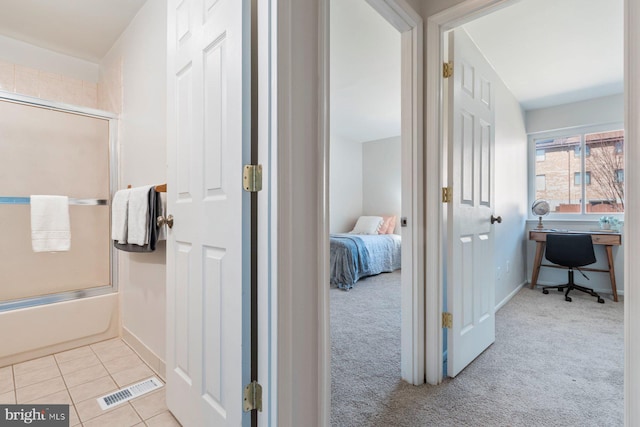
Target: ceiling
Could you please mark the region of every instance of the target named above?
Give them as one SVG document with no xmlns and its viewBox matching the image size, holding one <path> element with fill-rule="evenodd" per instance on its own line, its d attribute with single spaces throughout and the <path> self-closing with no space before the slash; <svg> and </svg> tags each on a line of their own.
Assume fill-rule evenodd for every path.
<svg viewBox="0 0 640 427">
<path fill-rule="evenodd" d="M 330 113 L 331 135 L 343 140 L 358 142 L 375 140 L 400 135 L 400 33 L 367 4 L 365 0 L 332 0 L 330 22 Z"/>
<path fill-rule="evenodd" d="M 61 53 L 96 63 L 102 59 L 139 10 L 146 0 L 0 0 L 0 34 Z"/>
<path fill-rule="evenodd" d="M 623 92 L 623 0 L 523 0 L 463 26 L 525 109 L 539 108 Z M 351 141 L 367 141 L 400 135 L 400 34 L 363 0 L 331 0 L 331 118 L 332 134 Z M 141 0 L 0 0 L 0 34 L 92 62 L 100 61 L 145 2 Z"/>
<path fill-rule="evenodd" d="M 554 106 L 623 92 L 623 0 L 522 0 L 463 26 L 525 110 Z M 400 135 L 400 34 L 363 0 L 331 0 L 331 78 L 331 135 L 344 140 L 362 142 Z"/>
<path fill-rule="evenodd" d="M 523 0 L 465 25 L 465 29 L 525 110 L 553 106 L 623 92 L 623 0 Z"/>
</svg>

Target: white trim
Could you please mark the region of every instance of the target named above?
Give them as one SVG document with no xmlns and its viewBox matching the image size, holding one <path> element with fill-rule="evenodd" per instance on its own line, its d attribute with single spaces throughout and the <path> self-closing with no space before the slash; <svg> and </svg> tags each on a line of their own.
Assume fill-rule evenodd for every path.
<svg viewBox="0 0 640 427">
<path fill-rule="evenodd" d="M 408 226 L 406 231 L 409 236 L 403 243 L 403 247 L 410 245 L 411 259 L 403 258 L 402 264 L 401 313 L 401 378 L 415 385 L 423 384 L 425 375 L 424 360 L 425 341 L 424 336 L 424 257 L 422 224 L 424 224 L 423 191 L 423 74 L 423 19 L 403 0 L 367 0 L 370 5 L 393 26 L 401 32 L 402 108 L 401 130 L 402 140 L 402 164 L 403 186 L 409 184 L 411 196 L 402 202 L 403 215 L 408 217 Z"/>
<path fill-rule="evenodd" d="M 625 81 L 625 139 L 631 143 L 625 145 L 625 198 L 625 217 L 635 219 L 640 217 L 640 185 L 629 185 L 640 183 L 640 169 L 627 166 L 640 164 L 640 148 L 638 144 L 640 129 L 640 83 L 638 79 L 640 72 L 640 4 L 633 0 L 625 0 L 625 67 L 624 71 Z M 635 426 L 640 425 L 640 395 L 640 336 L 640 300 L 636 295 L 636 289 L 640 275 L 640 225 L 638 221 L 625 221 L 624 234 L 625 249 L 624 258 L 625 322 L 625 377 L 624 388 L 625 410 L 625 426 Z"/>
<path fill-rule="evenodd" d="M 443 309 L 442 287 L 443 275 L 441 250 L 442 234 L 442 221 L 440 193 L 443 185 L 442 168 L 442 151 L 440 141 L 441 134 L 440 117 L 440 106 L 443 96 L 440 83 L 440 72 L 442 62 L 440 24 L 432 18 L 427 21 L 426 56 L 426 94 L 425 107 L 426 111 L 425 142 L 425 216 L 426 220 L 425 263 L 425 280 L 426 284 L 425 295 L 426 304 L 425 329 L 425 364 L 426 382 L 430 384 L 438 384 L 442 381 L 443 361 L 442 349 L 443 345 L 443 336 L 440 322 Z"/>
<path fill-rule="evenodd" d="M 278 243 L 275 262 L 278 275 L 276 303 L 278 308 L 277 317 L 277 342 L 276 346 L 277 364 L 277 424 L 286 427 L 294 426 L 295 403 L 294 399 L 295 383 L 293 375 L 294 345 L 293 334 L 294 307 L 293 296 L 293 256 L 294 252 L 292 223 L 293 215 L 293 201 L 291 195 L 294 179 L 292 168 L 293 158 L 291 147 L 293 143 L 292 138 L 294 123 L 292 119 L 292 103 L 293 89 L 291 84 L 293 31 L 292 26 L 292 0 L 277 0 L 276 14 L 277 30 L 275 51 L 277 68 L 275 97 L 277 101 L 276 111 L 277 153 L 276 161 L 278 165 L 276 191 L 281 197 L 275 198 L 278 217 L 275 229 Z"/>
<path fill-rule="evenodd" d="M 277 223 L 277 211 L 275 206 L 277 181 L 276 170 L 277 141 L 275 132 L 277 128 L 277 113 L 275 92 L 277 88 L 275 68 L 277 60 L 275 43 L 276 19 L 273 8 L 275 1 L 269 0 L 257 1 L 258 37 L 258 163 L 263 165 L 263 190 L 258 193 L 258 325 L 258 381 L 263 387 L 263 410 L 258 413 L 258 425 L 277 426 L 277 305 L 276 301 L 277 289 L 277 241 L 276 237 Z"/>
<path fill-rule="evenodd" d="M 499 303 L 495 306 L 495 311 L 496 313 L 514 297 L 528 282 L 529 281 L 525 280 L 519 285 L 509 294 Z"/>
<path fill-rule="evenodd" d="M 142 341 L 126 327 L 122 327 L 122 340 L 137 353 L 140 358 L 164 381 L 166 382 L 166 363 Z"/>
<path fill-rule="evenodd" d="M 319 240 L 323 246 L 318 256 L 319 341 L 318 379 L 319 391 L 318 395 L 319 401 L 318 426 L 330 426 L 331 402 L 331 363 L 330 310 L 329 288 L 330 276 L 329 244 L 330 212 L 330 94 L 330 0 L 321 0 L 319 4 L 318 19 L 318 62 L 319 76 L 318 99 L 318 139 L 319 143 L 318 158 L 318 204 L 321 217 L 317 224 Z"/>
<path fill-rule="evenodd" d="M 409 79 L 402 78 L 403 103 L 402 108 L 402 139 L 403 151 L 410 153 L 411 163 L 410 210 L 412 222 L 410 229 L 411 239 L 410 281 L 403 280 L 402 327 L 401 343 L 402 347 L 401 375 L 404 380 L 416 385 L 423 384 L 425 379 L 425 341 L 424 318 L 425 313 L 424 262 L 424 194 L 423 103 L 423 21 L 403 0 L 387 1 L 396 5 L 393 10 L 397 13 L 400 7 L 412 20 L 406 22 L 412 29 L 402 33 L 402 72 L 410 74 Z M 409 163 L 404 160 L 403 169 Z"/>
<path fill-rule="evenodd" d="M 324 206 L 319 205 L 325 196 L 320 190 L 324 179 L 319 158 L 324 146 L 319 122 L 321 103 L 319 95 L 324 89 L 319 61 L 322 45 L 319 38 L 324 39 L 318 14 L 326 9 L 327 0 L 278 0 L 275 9 L 277 24 L 275 41 L 277 53 L 276 95 L 277 133 L 277 231 L 277 353 L 277 426 L 291 427 L 328 420 L 328 414 L 319 414 L 331 405 L 326 396 L 326 372 L 325 349 L 319 347 L 328 328 L 328 318 L 319 299 L 322 293 L 318 288 L 326 285 L 318 283 L 322 278 L 319 270 L 325 262 L 321 253 L 325 247 L 324 236 L 320 234 Z"/>
</svg>

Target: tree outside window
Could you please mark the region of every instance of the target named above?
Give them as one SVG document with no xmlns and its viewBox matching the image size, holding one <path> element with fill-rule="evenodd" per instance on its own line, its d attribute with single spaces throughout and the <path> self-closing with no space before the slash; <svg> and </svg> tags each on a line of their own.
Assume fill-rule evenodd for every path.
<svg viewBox="0 0 640 427">
<path fill-rule="evenodd" d="M 593 208 L 593 212 L 624 212 L 624 138 L 623 131 L 612 131 L 585 135 L 585 144 L 591 147 L 591 155 L 585 160 L 586 167 L 591 170 L 594 184 L 591 188 L 587 189 L 586 198 L 588 202 Z"/>
<path fill-rule="evenodd" d="M 577 134 L 551 138 L 543 138 L 535 140 L 536 159 L 534 175 L 530 178 L 535 178 L 535 199 L 548 199 L 553 213 L 620 213 L 624 211 L 624 134 L 622 130 Z"/>
</svg>

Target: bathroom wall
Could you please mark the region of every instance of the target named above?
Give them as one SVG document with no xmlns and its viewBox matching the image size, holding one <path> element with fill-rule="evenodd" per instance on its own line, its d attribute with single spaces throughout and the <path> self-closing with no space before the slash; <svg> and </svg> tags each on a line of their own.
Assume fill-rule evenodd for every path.
<svg viewBox="0 0 640 427">
<path fill-rule="evenodd" d="M 0 90 L 59 102 L 97 109 L 97 83 L 73 78 L 61 74 L 48 72 L 5 61 L 0 60 Z"/>
<path fill-rule="evenodd" d="M 160 184 L 166 181 L 166 0 L 147 1 L 100 64 L 99 103 L 101 108 L 120 113 L 119 130 L 119 188 L 149 184 Z M 144 254 L 119 253 L 119 282 L 121 301 L 123 336 L 159 374 L 164 375 L 165 341 L 165 261 L 166 247 L 164 242 L 159 242 L 156 252 Z"/>
</svg>

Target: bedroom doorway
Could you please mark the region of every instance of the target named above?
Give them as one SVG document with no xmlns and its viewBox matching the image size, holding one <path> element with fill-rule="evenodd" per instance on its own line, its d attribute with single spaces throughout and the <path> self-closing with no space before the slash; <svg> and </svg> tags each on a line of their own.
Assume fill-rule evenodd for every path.
<svg viewBox="0 0 640 427">
<path fill-rule="evenodd" d="M 494 16 L 497 14 L 490 15 L 489 10 L 480 10 L 480 6 L 476 4 L 472 6 L 468 1 L 464 9 L 461 7 L 456 10 L 452 9 L 444 12 L 431 18 L 433 22 L 433 27 L 429 29 L 430 34 L 437 34 L 435 22 L 439 26 L 438 30 L 441 30 L 439 37 L 443 38 L 432 39 L 432 42 L 426 52 L 430 52 L 429 48 L 432 48 L 438 44 L 445 47 L 440 47 L 433 52 L 431 52 L 431 59 L 435 59 L 438 57 L 440 48 L 445 53 L 447 49 L 446 44 L 446 32 L 443 30 L 459 26 L 461 22 L 465 24 L 466 30 L 470 31 L 474 29 L 475 33 L 471 33 L 479 46 L 483 46 L 481 42 L 485 41 L 478 35 L 479 28 L 469 28 L 472 17 L 477 17 L 481 15 Z M 519 206 L 519 209 L 524 213 L 523 219 L 517 221 L 513 221 L 514 215 L 513 209 L 510 214 L 505 215 L 507 205 L 504 191 L 512 188 L 515 184 L 520 185 L 523 181 L 520 175 L 516 176 L 509 174 L 509 180 L 502 180 L 496 179 L 497 183 L 502 184 L 500 189 L 503 193 L 502 196 L 503 201 L 502 206 L 505 209 L 498 209 L 495 214 L 498 215 L 502 215 L 508 224 L 510 220 L 512 226 L 520 226 L 520 221 L 524 227 L 527 217 L 529 202 L 526 197 L 522 200 L 523 194 L 526 196 L 525 192 L 521 189 L 526 189 L 528 184 L 526 174 L 524 177 L 524 182 L 519 188 L 520 191 L 516 190 L 519 195 L 514 197 L 512 192 L 508 197 L 510 198 L 508 205 Z M 442 364 L 437 362 L 434 365 L 434 358 L 436 355 L 432 353 L 428 353 L 427 358 L 427 365 L 434 368 L 430 371 L 437 374 L 440 371 L 440 376 L 434 375 L 430 377 L 428 375 L 428 382 L 436 384 L 442 380 Z M 506 174 L 503 172 L 507 169 L 504 165 L 508 163 L 511 166 L 520 164 L 512 160 L 520 156 L 526 160 L 527 152 L 525 149 L 520 155 L 514 155 L 513 151 L 510 151 L 510 159 L 503 153 L 495 163 L 502 166 L 503 174 L 502 172 L 503 179 Z M 502 307 L 506 301 L 518 291 L 523 284 L 514 282 L 517 287 L 516 289 L 501 290 L 504 295 L 504 300 L 501 296 L 495 299 L 500 304 L 497 304 L 497 308 Z M 434 130 L 428 123 L 427 128 L 429 130 L 428 143 L 432 149 L 436 147 L 431 146 L 436 144 L 440 145 L 437 127 L 436 125 Z M 509 260 L 501 264 L 497 261 L 496 277 L 496 281 L 498 281 L 502 274 L 504 278 L 505 273 L 509 273 Z M 514 132 L 513 124 L 518 122 L 515 120 L 509 120 L 510 126 L 505 126 L 505 120 L 501 121 L 503 130 L 507 128 L 508 132 L 503 131 L 503 135 L 502 139 L 505 140 L 504 134 L 509 134 L 509 140 L 518 139 L 513 136 Z M 553 105 L 546 106 L 542 105 L 539 105 L 532 107 L 534 101 L 530 100 L 527 106 L 527 110 L 531 109 L 544 111 L 544 108 L 557 107 Z M 492 21 L 493 28 L 502 28 L 503 32 L 500 40 L 504 40 L 504 34 L 509 34 L 506 30 L 506 25 L 498 25 Z M 442 329 L 439 325 L 430 325 L 428 322 L 427 326 L 427 330 L 436 332 Z M 536 87 L 536 90 L 542 91 L 542 88 L 538 85 L 532 84 L 533 79 L 528 79 L 523 77 L 523 80 L 528 81 L 532 87 Z M 502 4 L 501 6 L 503 13 L 511 9 L 508 6 L 516 2 L 508 2 L 508 4 Z M 603 28 L 610 27 L 614 27 L 611 25 L 605 25 L 604 22 L 606 22 L 605 16 L 600 15 L 598 20 L 603 22 Z M 509 108 L 509 104 L 503 100 L 502 112 L 503 112 Z M 546 13 L 551 13 L 550 8 L 539 6 L 538 7 Z M 532 62 L 548 63 L 535 56 Z M 430 102 L 436 103 L 436 97 L 429 96 Z M 555 118 L 557 119 L 556 125 L 561 122 L 558 117 L 561 114 L 556 114 Z M 517 59 L 510 55 L 510 60 L 513 64 Z M 571 56 L 572 60 L 578 63 L 578 58 L 575 56 Z M 527 144 L 526 137 L 526 132 L 523 130 L 522 134 L 525 135 L 524 143 Z M 502 230 L 503 241 L 506 235 L 512 233 L 506 233 Z M 518 6 L 522 7 L 526 2 L 518 2 Z M 520 22 L 515 24 L 524 27 L 528 27 Z M 516 39 L 512 36 L 512 43 L 517 44 Z M 525 260 L 525 269 L 526 267 L 526 249 L 523 257 Z M 522 233 L 522 227 L 519 231 L 514 233 L 514 235 Z M 531 277 L 530 272 L 527 278 L 525 272 L 525 280 L 527 280 Z M 447 337 L 444 333 L 442 339 L 446 342 Z M 522 15 L 526 16 L 536 16 L 532 13 Z M 530 46 L 527 50 L 529 54 L 533 50 Z M 426 283 L 438 283 L 437 281 L 433 282 L 428 279 Z M 614 63 L 614 61 L 604 61 L 608 64 Z M 512 247 L 508 245 L 503 243 L 502 247 Z M 561 16 L 558 14 L 556 19 L 561 20 Z M 619 105 L 621 110 L 622 101 L 615 105 Z M 467 17 L 464 12 L 459 12 L 462 10 L 466 10 Z M 548 34 L 550 32 L 549 28 L 545 28 Z M 580 49 L 568 49 L 572 51 L 577 51 Z M 498 253 L 498 256 L 502 255 L 504 257 L 504 249 L 502 254 Z M 436 109 L 437 110 L 441 109 L 439 104 Z M 548 42 L 549 45 L 555 45 L 551 42 Z M 526 233 L 523 238 L 526 242 Z M 485 2 L 488 4 L 484 7 L 490 7 L 487 5 L 491 2 Z M 506 147 L 503 142 L 502 149 Z M 597 55 L 591 55 L 594 57 L 600 57 Z M 564 105 L 570 102 L 566 100 Z M 430 104 L 429 106 L 433 108 L 435 106 Z M 428 212 L 428 218 L 431 219 L 431 217 Z M 509 295 L 506 295 L 511 291 L 513 292 Z M 526 170 L 526 163 L 523 168 Z M 518 111 L 522 107 L 518 106 Z M 503 225 L 499 227 L 505 227 L 505 223 Z M 444 289 L 445 295 L 446 297 L 446 289 Z M 430 68 L 433 73 L 435 70 Z M 511 265 L 513 271 L 513 262 Z M 443 305 L 446 307 L 446 301 Z M 513 18 L 511 22 L 515 22 Z M 497 66 L 495 70 L 499 70 Z M 555 67 L 559 69 L 563 67 Z M 515 111 L 515 107 L 511 109 Z M 523 121 L 522 117 L 519 121 Z M 499 153 L 498 149 L 495 153 Z M 427 63 L 430 63 L 428 58 Z M 508 260 L 509 258 L 503 258 Z M 517 271 L 522 269 L 516 269 Z M 440 356 L 440 362 L 442 359 Z M 432 22 L 430 22 L 431 27 Z M 522 127 L 524 128 L 524 123 Z M 522 250 L 521 248 L 517 250 Z"/>
<path fill-rule="evenodd" d="M 391 368 L 381 383 L 404 380 L 416 385 L 424 382 L 424 358 L 423 289 L 418 286 L 424 274 L 422 245 L 417 226 L 423 222 L 422 179 L 419 165 L 422 154 L 421 94 L 422 90 L 422 25 L 420 17 L 403 2 L 368 0 L 330 1 L 330 164 L 329 185 L 331 245 L 326 241 L 326 252 L 330 253 L 331 287 L 325 294 L 330 319 L 332 383 L 352 384 L 341 394 L 334 389 L 332 400 L 343 402 L 346 396 L 364 399 L 361 381 L 348 379 L 349 374 L 373 380 L 382 368 Z M 356 254 L 349 263 L 356 271 L 344 271 L 345 263 L 336 261 L 339 252 Z M 379 355 L 363 367 L 363 358 Z M 377 217 L 383 217 L 381 236 Z M 367 345 L 372 351 L 358 351 Z M 371 384 L 370 391 L 381 386 Z M 346 234 L 352 231 L 365 234 Z M 354 394 L 354 385 L 360 392 Z"/>
</svg>

